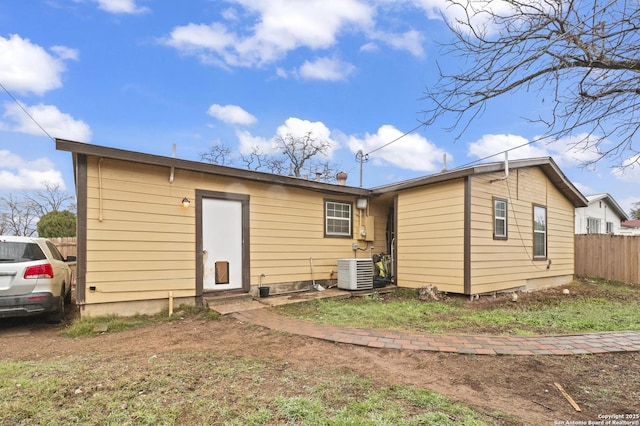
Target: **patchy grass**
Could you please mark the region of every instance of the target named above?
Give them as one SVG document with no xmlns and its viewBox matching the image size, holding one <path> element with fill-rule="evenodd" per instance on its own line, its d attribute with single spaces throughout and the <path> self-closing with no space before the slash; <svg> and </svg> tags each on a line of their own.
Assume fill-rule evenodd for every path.
<svg viewBox="0 0 640 426">
<path fill-rule="evenodd" d="M 633 330 L 640 330 L 640 286 L 599 280 L 574 282 L 564 287 L 519 294 L 517 302 L 512 301 L 511 295 L 485 296 L 478 301 L 473 301 L 457 296 L 446 297 L 442 300 L 422 302 L 417 298 L 417 291 L 402 289 L 387 295 L 374 293 L 370 296 L 338 300 L 326 299 L 278 307 L 280 314 L 333 324 L 437 333 L 471 333 L 516 335 L 551 334 Z M 569 294 L 562 294 L 565 289 L 569 290 Z"/>
<path fill-rule="evenodd" d="M 178 321 L 188 317 L 195 317 L 210 320 L 216 320 L 220 318 L 220 314 L 205 307 L 201 307 L 185 304 L 178 307 L 170 317 L 167 309 L 156 315 L 137 315 L 129 317 L 123 317 L 116 315 L 98 316 L 75 321 L 62 331 L 63 335 L 69 337 L 88 337 L 106 333 L 115 332 L 142 327 L 169 321 Z"/>
<path fill-rule="evenodd" d="M 498 415 L 483 415 L 435 393 L 409 386 L 381 385 L 368 378 L 328 368 L 302 372 L 280 362 L 260 360 L 248 357 L 214 357 L 207 353 L 169 353 L 122 362 L 111 357 L 75 356 L 62 360 L 43 362 L 0 362 L 0 425 L 28 424 L 32 425 L 95 424 L 139 425 L 208 424 L 247 425 L 288 424 L 315 425 L 473 425 L 496 424 L 496 418 L 509 423 L 514 420 Z"/>
</svg>

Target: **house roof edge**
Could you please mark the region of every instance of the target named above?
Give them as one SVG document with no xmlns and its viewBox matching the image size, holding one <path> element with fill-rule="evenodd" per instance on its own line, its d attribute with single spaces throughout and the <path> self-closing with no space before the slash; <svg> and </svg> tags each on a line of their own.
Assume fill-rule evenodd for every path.
<svg viewBox="0 0 640 426">
<path fill-rule="evenodd" d="M 372 189 L 372 194 L 379 195 L 447 181 L 474 175 L 498 172 L 505 170 L 505 162 L 493 162 L 454 169 L 397 183 L 377 187 Z M 553 183 L 575 207 L 584 207 L 588 205 L 587 199 L 571 182 L 560 169 L 551 157 L 541 157 L 526 159 L 509 161 L 508 165 L 509 169 L 518 169 L 530 167 L 539 167 Z"/>
<path fill-rule="evenodd" d="M 619 217 L 623 220 L 620 221 L 628 221 L 629 217 L 626 213 L 609 193 L 600 193 L 596 194 L 587 195 L 586 197 L 589 203 L 597 201 L 604 201 L 608 203 Z"/>
<path fill-rule="evenodd" d="M 363 188 L 335 184 L 257 171 L 248 170 L 188 160 L 109 147 L 56 138 L 56 150 L 67 151 L 72 153 L 118 160 L 136 162 L 149 165 L 168 167 L 173 167 L 177 169 L 251 180 L 264 183 L 276 184 L 320 191 L 333 194 L 364 196 L 368 196 L 370 191 Z"/>
</svg>

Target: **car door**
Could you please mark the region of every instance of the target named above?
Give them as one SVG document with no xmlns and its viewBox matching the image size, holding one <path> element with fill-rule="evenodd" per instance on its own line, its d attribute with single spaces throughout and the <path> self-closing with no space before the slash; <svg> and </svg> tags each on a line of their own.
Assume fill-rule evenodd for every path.
<svg viewBox="0 0 640 426">
<path fill-rule="evenodd" d="M 54 277 L 56 284 L 62 285 L 63 282 L 70 286 L 70 270 L 69 266 L 65 262 L 64 258 L 55 245 L 51 242 L 47 240 L 46 243 L 47 248 L 50 254 L 49 259 L 53 267 L 54 271 Z"/>
</svg>

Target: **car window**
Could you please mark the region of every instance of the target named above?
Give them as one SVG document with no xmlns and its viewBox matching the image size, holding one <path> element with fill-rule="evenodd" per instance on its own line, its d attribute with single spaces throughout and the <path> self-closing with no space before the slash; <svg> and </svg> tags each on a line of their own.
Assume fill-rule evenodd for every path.
<svg viewBox="0 0 640 426">
<path fill-rule="evenodd" d="M 63 257 L 55 245 L 49 241 L 46 241 L 47 246 L 49 249 L 53 257 L 57 260 L 64 261 L 64 259 Z"/>
<path fill-rule="evenodd" d="M 20 242 L 14 242 L 0 241 L 0 262 L 8 263 L 11 262 L 25 262 L 37 260 L 43 260 L 47 258 L 41 248 L 36 243 Z"/>
</svg>

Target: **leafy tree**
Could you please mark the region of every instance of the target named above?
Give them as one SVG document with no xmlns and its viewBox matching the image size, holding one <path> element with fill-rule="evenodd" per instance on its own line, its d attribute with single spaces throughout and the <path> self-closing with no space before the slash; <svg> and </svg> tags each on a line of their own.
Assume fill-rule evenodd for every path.
<svg viewBox="0 0 640 426">
<path fill-rule="evenodd" d="M 633 203 L 630 213 L 631 218 L 634 219 L 640 219 L 640 201 Z"/>
<path fill-rule="evenodd" d="M 72 237 L 76 236 L 76 215 L 68 210 L 58 211 L 54 210 L 42 216 L 37 224 L 37 232 L 40 237 L 48 238 L 63 237 Z"/>
<path fill-rule="evenodd" d="M 454 71 L 440 70 L 440 81 L 433 87 L 427 89 L 426 97 L 431 106 L 425 111 L 425 124 L 432 124 L 445 114 L 455 118 L 452 128 L 464 132 L 472 120 L 483 112 L 488 102 L 500 97 L 511 96 L 519 91 L 548 93 L 551 98 L 541 99 L 547 112 L 530 120 L 543 123 L 548 130 L 541 139 L 549 141 L 573 135 L 574 145 L 584 150 L 597 150 L 598 156 L 591 164 L 607 157 L 618 160 L 622 166 L 640 165 L 640 152 L 633 140 L 640 128 L 640 115 L 636 113 L 640 105 L 640 8 L 637 1 L 517 0 L 449 0 L 449 11 L 458 17 L 447 24 L 454 35 L 453 42 L 445 44 L 445 53 L 462 58 L 463 69 Z"/>
<path fill-rule="evenodd" d="M 201 160 L 218 165 L 238 165 L 248 170 L 261 171 L 277 174 L 286 174 L 297 177 L 301 177 L 306 174 L 320 180 L 328 182 L 335 180 L 335 175 L 338 168 L 327 160 L 318 160 L 326 155 L 331 147 L 331 143 L 326 140 L 314 138 L 311 132 L 307 133 L 301 137 L 290 134 L 276 136 L 273 141 L 280 154 L 266 154 L 260 146 L 253 147 L 250 153 L 240 155 L 234 161 L 231 149 L 224 145 L 214 145 L 206 152 L 200 154 Z"/>
</svg>

